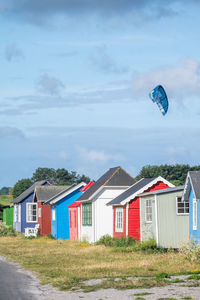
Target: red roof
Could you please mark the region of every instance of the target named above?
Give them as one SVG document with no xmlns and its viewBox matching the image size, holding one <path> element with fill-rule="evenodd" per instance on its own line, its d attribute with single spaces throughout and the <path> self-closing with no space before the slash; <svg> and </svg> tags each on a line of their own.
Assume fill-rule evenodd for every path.
<svg viewBox="0 0 200 300">
<path fill-rule="evenodd" d="M 83 187 L 80 191 L 84 192 L 91 187 L 94 183 L 94 181 L 92 181 L 90 182 Z"/>
<path fill-rule="evenodd" d="M 69 208 L 78 207 L 82 206 L 81 205 L 81 202 L 74 202 L 73 204 L 69 205 Z"/>
</svg>

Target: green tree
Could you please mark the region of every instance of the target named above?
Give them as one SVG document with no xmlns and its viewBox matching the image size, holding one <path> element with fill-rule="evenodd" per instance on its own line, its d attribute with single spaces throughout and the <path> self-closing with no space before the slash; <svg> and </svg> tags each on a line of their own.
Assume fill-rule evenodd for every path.
<svg viewBox="0 0 200 300">
<path fill-rule="evenodd" d="M 200 166 L 195 166 L 191 167 L 187 164 L 182 164 L 170 165 L 164 164 L 166 165 L 161 165 L 157 166 L 155 165 L 151 166 L 149 165 L 142 168 L 139 174 L 136 178 L 138 180 L 142 178 L 149 178 L 161 176 L 163 177 L 172 183 L 176 185 L 182 185 L 186 182 L 185 181 L 188 171 L 199 170 L 200 170 Z"/>
<path fill-rule="evenodd" d="M 56 172 L 55 169 L 51 168 L 37 168 L 35 172 L 33 173 L 32 180 L 34 182 L 43 180 L 47 180 L 51 182 L 51 183 L 55 183 L 56 176 Z"/>
<path fill-rule="evenodd" d="M 2 187 L 0 190 L 0 195 L 8 195 L 9 193 L 9 189 L 11 188 L 7 187 Z"/>
<path fill-rule="evenodd" d="M 13 190 L 13 197 L 15 198 L 17 197 L 23 192 L 27 189 L 33 184 L 32 180 L 27 178 L 28 179 L 22 179 L 20 180 L 14 185 Z"/>
</svg>

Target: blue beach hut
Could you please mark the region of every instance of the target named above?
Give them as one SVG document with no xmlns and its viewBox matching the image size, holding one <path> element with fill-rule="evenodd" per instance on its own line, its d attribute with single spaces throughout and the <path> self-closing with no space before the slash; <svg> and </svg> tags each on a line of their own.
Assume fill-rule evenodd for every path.
<svg viewBox="0 0 200 300">
<path fill-rule="evenodd" d="M 189 207 L 189 231 L 190 239 L 195 241 L 198 244 L 200 241 L 200 171 L 189 171 L 187 175 L 187 176 L 184 189 L 183 199 L 183 203 L 184 207 Z"/>
<path fill-rule="evenodd" d="M 50 185 L 49 184 L 46 180 L 42 180 L 42 181 L 35 182 L 32 186 L 27 189 L 21 194 L 13 200 L 14 208 L 13 225 L 14 229 L 18 231 L 23 233 L 25 232 L 25 228 L 33 228 L 36 226 L 37 222 L 37 203 L 33 202 L 34 191 L 36 186 L 46 185 Z"/>
<path fill-rule="evenodd" d="M 81 195 L 83 192 L 80 190 L 86 185 L 84 182 L 80 182 L 82 183 L 71 185 L 73 186 L 66 186 L 66 189 L 52 198 L 48 200 L 45 204 L 50 204 L 51 206 L 51 234 L 57 239 L 63 239 L 65 240 L 70 238 L 69 221 L 69 206 L 75 202 Z"/>
</svg>

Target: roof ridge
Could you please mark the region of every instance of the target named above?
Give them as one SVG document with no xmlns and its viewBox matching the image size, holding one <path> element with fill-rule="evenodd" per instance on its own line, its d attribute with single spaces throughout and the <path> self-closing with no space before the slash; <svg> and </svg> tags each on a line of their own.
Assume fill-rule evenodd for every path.
<svg viewBox="0 0 200 300">
<path fill-rule="evenodd" d="M 121 167 L 117 167 L 117 170 L 107 179 L 103 185 L 104 186 L 108 183 L 115 174 L 119 171 Z M 111 167 L 111 169 L 112 169 L 112 168 Z M 113 167 L 113 169 L 114 169 L 114 168 Z"/>
</svg>

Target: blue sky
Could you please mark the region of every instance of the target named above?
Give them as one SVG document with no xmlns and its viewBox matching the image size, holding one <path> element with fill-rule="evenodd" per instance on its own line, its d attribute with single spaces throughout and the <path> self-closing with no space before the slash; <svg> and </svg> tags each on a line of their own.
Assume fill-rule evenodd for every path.
<svg viewBox="0 0 200 300">
<path fill-rule="evenodd" d="M 67 168 L 96 179 L 110 167 L 121 165 L 135 177 L 144 165 L 187 163 L 191 165 L 199 165 L 200 145 L 199 141 L 200 127 L 199 123 L 200 115 L 199 97 L 200 93 L 200 37 L 199 33 L 200 23 L 200 1 L 170 0 L 166 1 L 150 0 L 26 0 L 0 0 L 0 63 L 1 67 L 0 78 L 0 167 L 0 186 L 12 186 L 18 179 L 30 177 L 37 167 Z M 170 104 L 168 113 L 164 118 L 147 94 L 156 84 L 162 84 L 166 89 Z"/>
</svg>

